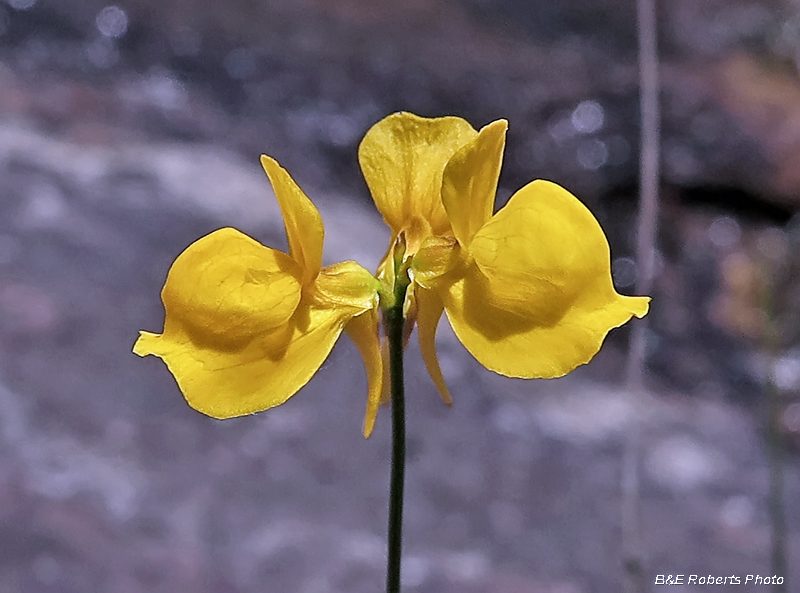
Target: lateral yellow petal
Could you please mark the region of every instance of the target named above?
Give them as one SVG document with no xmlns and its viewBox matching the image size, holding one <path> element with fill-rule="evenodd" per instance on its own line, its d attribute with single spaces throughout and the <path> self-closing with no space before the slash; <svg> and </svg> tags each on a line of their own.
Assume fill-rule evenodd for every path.
<svg viewBox="0 0 800 593">
<path fill-rule="evenodd" d="M 213 344 L 197 342 L 179 328 L 166 327 L 163 335 L 157 337 L 144 331 L 133 350 L 138 354 L 153 354 L 163 359 L 191 407 L 210 416 L 221 419 L 254 413 L 282 404 L 307 383 L 324 362 L 347 322 L 352 318 L 351 312 L 335 308 L 319 307 L 302 302 L 288 323 L 269 332 L 257 335 L 240 349 L 218 348 Z"/>
<path fill-rule="evenodd" d="M 615 291 L 611 277 L 609 247 L 599 224 L 583 204 L 560 186 L 546 181 L 534 181 L 512 196 L 507 205 L 476 233 L 469 249 L 470 264 L 461 278 L 440 291 L 448 317 L 456 334 L 469 351 L 486 367 L 504 375 L 516 377 L 558 377 L 591 360 L 609 331 L 635 316 L 640 317 L 647 313 L 649 297 L 624 297 Z"/>
<path fill-rule="evenodd" d="M 261 163 L 271 183 L 283 216 L 291 256 L 299 265 L 303 271 L 303 285 L 308 286 L 315 279 L 321 268 L 323 249 L 324 229 L 321 217 L 317 209 L 284 168 L 279 165 L 277 161 L 266 155 L 261 155 Z"/>
<path fill-rule="evenodd" d="M 377 309 L 371 309 L 353 318 L 345 327 L 345 331 L 356 345 L 363 359 L 366 371 L 368 383 L 368 393 L 366 411 L 363 432 L 365 438 L 369 438 L 373 430 L 381 400 L 384 377 L 384 366 L 381 354 L 381 348 L 379 330 L 379 314 Z"/>
<path fill-rule="evenodd" d="M 456 152 L 445 167 L 442 180 L 442 200 L 455 236 L 463 247 L 468 246 L 476 232 L 491 218 L 494 204 L 505 144 L 505 137 L 508 125 L 506 120 L 498 120 L 482 128 L 476 137 Z"/>
<path fill-rule="evenodd" d="M 527 324 L 522 316 L 504 315 L 487 299 L 482 299 L 465 288 L 465 280 L 453 284 L 443 296 L 446 313 L 456 335 L 469 352 L 486 368 L 509 377 L 536 378 L 553 378 L 563 376 L 581 365 L 589 362 L 599 350 L 609 330 L 627 322 L 632 316 L 641 317 L 647 313 L 649 299 L 645 297 L 631 297 L 618 295 L 600 309 L 584 303 L 570 307 L 558 321 L 549 326 Z M 509 323 L 519 322 L 520 329 L 512 332 Z M 474 309 L 483 308 L 482 316 L 477 316 Z"/>
<path fill-rule="evenodd" d="M 417 321 L 417 327 L 418 337 L 421 353 L 427 369 L 444 402 L 448 405 L 452 405 L 452 400 L 441 371 L 436 350 L 435 338 L 438 324 L 444 310 L 444 307 L 440 298 L 434 291 L 416 287 L 415 292 L 418 310 Z"/>
<path fill-rule="evenodd" d="M 284 324 L 293 314 L 301 299 L 300 270 L 296 263 L 285 253 L 266 247 L 244 234 L 232 228 L 222 228 L 198 240 L 181 253 L 170 268 L 162 293 L 166 316 L 165 323 L 167 330 L 178 328 L 194 341 L 222 350 L 242 348 L 257 335 Z"/>
<path fill-rule="evenodd" d="M 549 181 L 538 180 L 528 184 L 511 197 L 506 206 L 496 213 L 475 235 L 468 251 L 468 257 L 473 260 L 486 279 L 482 288 L 498 308 L 530 317 L 530 322 L 539 325 L 551 325 L 580 297 L 593 289 L 600 305 L 606 303 L 615 292 L 611 283 L 609 246 L 601 227 L 589 210 L 575 197 L 563 188 Z"/>
<path fill-rule="evenodd" d="M 140 357 L 144 357 L 153 354 L 158 347 L 158 342 L 161 336 L 162 335 L 142 330 L 141 330 L 137 339 L 132 348 L 132 352 Z"/>
<path fill-rule="evenodd" d="M 478 134 L 467 121 L 457 117 L 425 118 L 406 112 L 399 112 L 391 115 L 378 122 L 368 131 L 360 144 L 358 153 L 360 165 L 375 204 L 395 236 L 406 230 L 409 249 L 415 249 L 427 233 L 442 234 L 450 229 L 440 196 L 442 175 L 445 165 L 456 150 Z"/>
</svg>

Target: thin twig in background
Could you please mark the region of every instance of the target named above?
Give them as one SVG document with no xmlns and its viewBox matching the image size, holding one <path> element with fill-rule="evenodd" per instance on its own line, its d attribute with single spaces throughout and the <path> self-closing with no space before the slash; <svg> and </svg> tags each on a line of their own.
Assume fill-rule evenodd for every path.
<svg viewBox="0 0 800 593">
<path fill-rule="evenodd" d="M 784 446 L 780 428 L 781 404 L 779 391 L 772 376 L 774 372 L 774 357 L 771 357 L 769 372 L 770 376 L 767 381 L 767 427 L 766 432 L 767 450 L 769 465 L 769 485 L 768 506 L 771 528 L 770 573 L 783 578 L 783 582 L 776 585 L 774 590 L 779 593 L 788 592 L 787 533 L 786 516 L 784 502 Z"/>
<path fill-rule="evenodd" d="M 655 269 L 655 242 L 659 187 L 660 120 L 656 14 L 655 0 L 637 0 L 637 24 L 640 78 L 641 139 L 640 150 L 640 199 L 636 246 L 636 294 L 649 295 L 652 289 Z M 622 499 L 623 561 L 626 593 L 642 593 L 647 590 L 640 527 L 639 462 L 642 430 L 640 414 L 635 413 L 625 446 L 621 481 Z M 646 317 L 633 325 L 628 359 L 627 386 L 634 397 L 637 413 L 643 397 L 644 368 L 647 322 Z"/>
<path fill-rule="evenodd" d="M 774 301 L 778 275 L 774 266 L 767 262 L 762 267 L 762 281 L 763 299 L 762 308 L 766 322 L 762 347 L 767 359 L 767 368 L 765 390 L 765 441 L 769 472 L 769 489 L 767 503 L 771 529 L 770 573 L 783 578 L 781 583 L 776 585 L 774 590 L 778 593 L 788 592 L 787 531 L 784 497 L 784 456 L 785 446 L 780 427 L 783 406 L 779 389 L 775 379 L 777 361 L 781 345 L 780 331 L 776 321 Z"/>
</svg>

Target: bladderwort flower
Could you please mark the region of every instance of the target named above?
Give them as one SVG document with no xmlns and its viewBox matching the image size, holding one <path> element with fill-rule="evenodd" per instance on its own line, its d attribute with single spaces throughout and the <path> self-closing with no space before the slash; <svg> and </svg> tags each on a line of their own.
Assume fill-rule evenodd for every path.
<svg viewBox="0 0 800 593">
<path fill-rule="evenodd" d="M 289 248 L 289 254 L 265 246 L 233 228 L 219 229 L 191 244 L 173 263 L 161 293 L 166 315 L 162 334 L 142 331 L 132 350 L 140 356 L 155 355 L 165 362 L 190 406 L 203 413 L 221 419 L 259 412 L 284 403 L 309 381 L 326 359 L 343 330 L 354 340 L 364 360 L 369 383 L 366 419 L 374 419 L 380 399 L 383 372 L 378 334 L 378 282 L 367 270 L 351 260 L 322 268 L 324 227 L 318 210 L 281 165 L 266 155 L 260 158 L 282 212 Z M 364 425 L 365 436 L 371 432 L 372 424 Z"/>
<path fill-rule="evenodd" d="M 424 118 L 408 113 L 395 113 L 370 128 L 358 149 L 361 167 L 377 207 L 392 232 L 391 245 L 377 273 L 384 283 L 396 283 L 396 274 L 406 275 L 405 314 L 409 325 L 416 322 L 421 352 L 429 373 L 445 402 L 452 401 L 440 369 L 435 346 L 436 327 L 444 311 L 460 343 L 486 368 L 508 377 L 551 378 L 563 376 L 593 358 L 610 330 L 647 313 L 650 298 L 618 295 L 612 284 L 609 244 L 597 220 L 579 200 L 557 184 L 537 179 L 515 193 L 500 211 L 492 213 L 504 149 L 507 121 L 498 120 L 477 131 L 466 121 L 458 117 Z"/>
<path fill-rule="evenodd" d="M 289 245 L 289 254 L 265 246 L 232 228 L 218 230 L 190 245 L 173 263 L 161 294 L 166 316 L 162 334 L 141 331 L 133 352 L 163 358 L 190 406 L 217 419 L 245 415 L 280 405 L 300 390 L 318 370 L 344 330 L 353 338 L 364 360 L 369 385 L 363 436 L 372 433 L 380 402 L 392 402 L 392 461 L 389 506 L 387 593 L 399 593 L 405 448 L 403 350 L 415 324 L 425 365 L 446 404 L 452 402 L 437 359 L 435 340 L 438 323 L 445 313 L 457 337 L 472 355 L 487 368 L 508 377 L 560 377 L 593 358 L 610 330 L 647 313 L 649 298 L 618 295 L 611 279 L 609 246 L 602 229 L 588 209 L 566 190 L 549 181 L 533 181 L 514 194 L 500 211 L 492 213 L 508 127 L 503 119 L 477 130 L 460 117 L 425 118 L 398 112 L 373 125 L 359 145 L 358 158 L 370 192 L 393 236 L 375 277 L 354 261 L 321 267 L 324 230 L 318 210 L 282 167 L 269 156 L 260 157 L 281 209 Z"/>
</svg>

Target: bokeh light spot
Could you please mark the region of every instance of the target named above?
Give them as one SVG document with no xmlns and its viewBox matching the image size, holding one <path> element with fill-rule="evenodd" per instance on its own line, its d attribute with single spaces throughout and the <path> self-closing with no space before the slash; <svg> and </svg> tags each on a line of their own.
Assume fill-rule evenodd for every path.
<svg viewBox="0 0 800 593">
<path fill-rule="evenodd" d="M 578 104 L 571 114 L 571 121 L 572 125 L 577 132 L 583 134 L 591 134 L 597 132 L 603 127 L 604 121 L 604 109 L 598 102 L 591 100 L 587 100 Z"/>
<path fill-rule="evenodd" d="M 614 283 L 617 287 L 622 288 L 633 286 L 636 280 L 636 264 L 635 260 L 629 257 L 621 257 L 613 260 L 612 265 L 612 272 Z"/>
<path fill-rule="evenodd" d="M 707 233 L 708 238 L 713 245 L 720 249 L 727 249 L 735 246 L 739 242 L 741 235 L 741 229 L 739 223 L 733 218 L 729 216 L 720 216 L 715 218 L 709 226 Z"/>
<path fill-rule="evenodd" d="M 598 170 L 606 164 L 608 160 L 608 149 L 606 145 L 602 140 L 596 139 L 592 139 L 581 142 L 577 147 L 576 156 L 578 162 L 581 167 L 587 170 L 594 171 Z"/>
<path fill-rule="evenodd" d="M 128 17 L 125 11 L 121 8 L 115 5 L 111 5 L 103 8 L 97 15 L 95 21 L 96 26 L 99 32 L 106 37 L 113 38 L 118 38 L 124 36 L 128 28 Z"/>
</svg>

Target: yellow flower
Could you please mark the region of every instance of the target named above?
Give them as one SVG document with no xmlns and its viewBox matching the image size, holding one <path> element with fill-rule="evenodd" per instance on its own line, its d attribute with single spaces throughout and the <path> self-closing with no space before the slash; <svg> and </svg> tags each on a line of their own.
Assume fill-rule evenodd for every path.
<svg viewBox="0 0 800 593">
<path fill-rule="evenodd" d="M 598 222 L 579 200 L 553 182 L 537 180 L 520 189 L 498 213 L 492 214 L 508 122 L 499 119 L 477 132 L 464 120 L 453 117 L 428 119 L 401 112 L 378 122 L 366 135 L 359 149 L 360 164 L 377 206 L 393 233 L 393 242 L 378 275 L 391 281 L 392 258 L 397 246 L 405 242 L 407 266 L 412 283 L 407 294 L 407 315 L 412 324 L 416 320 L 421 351 L 430 374 L 446 403 L 451 400 L 436 357 L 434 332 L 444 311 L 458 339 L 482 365 L 505 376 L 557 378 L 592 359 L 610 330 L 647 313 L 649 298 L 618 295 L 611 282 L 609 245 Z"/>
<path fill-rule="evenodd" d="M 308 382 L 325 360 L 342 331 L 346 330 L 359 348 L 367 370 L 369 390 L 364 432 L 367 437 L 372 430 L 382 387 L 382 365 L 378 333 L 378 282 L 369 272 L 353 261 L 321 267 L 324 229 L 318 210 L 284 169 L 269 156 L 260 157 L 281 208 L 289 245 L 289 255 L 262 245 L 233 228 L 222 228 L 194 242 L 177 258 L 170 270 L 161 296 L 166 311 L 163 334 L 142 331 L 132 351 L 141 356 L 152 354 L 164 360 L 190 406 L 214 418 L 227 418 L 261 411 L 284 402 Z"/>
<path fill-rule="evenodd" d="M 415 252 L 426 236 L 447 234 L 451 227 L 440 196 L 443 171 L 448 161 L 459 148 L 478 135 L 467 121 L 457 117 L 423 118 L 410 113 L 400 112 L 386 117 L 371 128 L 360 143 L 358 155 L 362 171 L 376 205 L 393 234 L 392 244 L 403 232 L 409 253 Z"/>
</svg>

